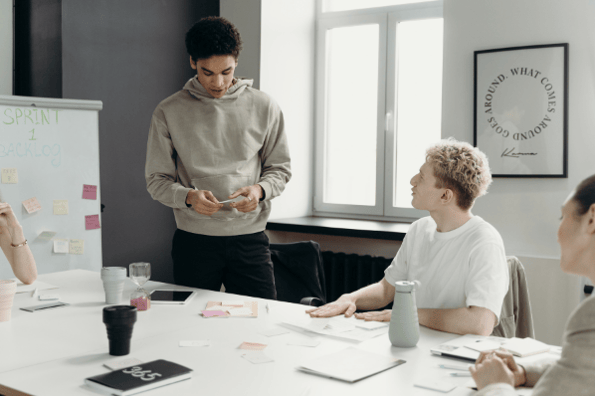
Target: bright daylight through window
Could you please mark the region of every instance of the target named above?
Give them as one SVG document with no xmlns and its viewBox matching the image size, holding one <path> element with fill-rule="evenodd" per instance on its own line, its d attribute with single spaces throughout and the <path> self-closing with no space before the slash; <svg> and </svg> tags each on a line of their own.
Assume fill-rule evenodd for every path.
<svg viewBox="0 0 595 396">
<path fill-rule="evenodd" d="M 422 214 L 411 207 L 411 187 L 409 182 L 424 162 L 425 149 L 441 138 L 442 60 L 443 32 L 442 1 L 423 2 L 399 0 L 350 1 L 324 0 L 317 22 L 316 180 L 314 210 L 319 214 L 339 214 L 353 217 L 378 218 L 416 218 Z M 357 6 L 364 3 L 369 7 L 382 7 L 363 9 Z"/>
</svg>

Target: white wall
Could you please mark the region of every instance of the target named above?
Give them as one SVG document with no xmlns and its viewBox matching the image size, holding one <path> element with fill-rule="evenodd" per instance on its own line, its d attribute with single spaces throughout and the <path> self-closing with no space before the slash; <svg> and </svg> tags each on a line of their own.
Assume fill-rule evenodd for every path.
<svg viewBox="0 0 595 396">
<path fill-rule="evenodd" d="M 260 88 L 260 52 L 261 48 L 260 33 L 261 0 L 220 0 L 220 16 L 225 18 L 234 24 L 240 33 L 243 43 L 243 47 L 238 60 L 238 65 L 235 72 L 236 76 L 254 79 L 254 88 Z"/>
<path fill-rule="evenodd" d="M 271 95 L 279 104 L 284 114 L 291 155 L 293 176 L 282 195 L 274 200 L 271 219 L 305 216 L 312 214 L 313 178 L 314 78 L 315 30 L 315 0 L 261 0 L 261 53 L 260 68 L 261 90 Z"/>
<path fill-rule="evenodd" d="M 0 0 L 0 95 L 12 95 L 13 85 L 13 0 Z"/>
<path fill-rule="evenodd" d="M 560 251 L 556 239 L 561 205 L 569 193 L 581 180 L 595 172 L 595 132 L 595 40 L 595 0 L 497 0 L 447 0 L 444 4 L 444 19 L 443 137 L 452 136 L 458 139 L 473 142 L 473 54 L 475 50 L 542 44 L 569 42 L 569 163 L 567 179 L 495 179 L 488 195 L 478 200 L 473 211 L 495 226 L 503 237 L 508 255 L 516 255 L 529 267 L 531 299 L 537 322 L 541 322 L 539 332 L 549 331 L 540 337 L 544 341 L 560 344 L 561 327 L 544 329 L 547 323 L 564 323 L 571 309 L 580 299 L 579 277 L 566 278 L 559 268 Z"/>
</svg>

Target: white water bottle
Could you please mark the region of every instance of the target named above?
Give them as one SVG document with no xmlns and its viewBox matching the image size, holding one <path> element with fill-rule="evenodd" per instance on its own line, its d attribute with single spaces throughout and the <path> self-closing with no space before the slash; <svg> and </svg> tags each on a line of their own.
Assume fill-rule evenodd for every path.
<svg viewBox="0 0 595 396">
<path fill-rule="evenodd" d="M 411 282 L 407 281 L 399 281 L 395 283 L 395 293 L 389 330 L 389 338 L 392 344 L 397 347 L 412 347 L 416 345 L 419 339 L 419 325 L 418 316 L 415 298 L 415 286 L 419 287 L 422 284 L 418 281 Z"/>
</svg>

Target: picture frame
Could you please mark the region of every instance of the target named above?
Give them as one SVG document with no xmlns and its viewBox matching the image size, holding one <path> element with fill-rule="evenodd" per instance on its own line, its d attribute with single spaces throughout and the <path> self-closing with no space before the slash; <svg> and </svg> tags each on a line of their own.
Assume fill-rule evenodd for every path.
<svg viewBox="0 0 595 396">
<path fill-rule="evenodd" d="M 487 155 L 493 177 L 529 178 L 568 178 L 568 65 L 569 43 L 560 43 L 474 51 L 474 145 Z"/>
</svg>

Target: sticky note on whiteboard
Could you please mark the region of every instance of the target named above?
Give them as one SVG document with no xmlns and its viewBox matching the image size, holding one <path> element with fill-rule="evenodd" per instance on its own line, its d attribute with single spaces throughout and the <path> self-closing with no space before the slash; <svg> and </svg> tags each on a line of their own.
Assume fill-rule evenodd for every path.
<svg viewBox="0 0 595 396">
<path fill-rule="evenodd" d="M 55 239 L 54 242 L 54 253 L 69 253 L 69 240 L 67 239 Z"/>
<path fill-rule="evenodd" d="M 18 182 L 18 173 L 16 168 L 2 168 L 1 171 L 1 179 L 3 184 L 17 184 Z"/>
<path fill-rule="evenodd" d="M 40 233 L 38 237 L 41 240 L 51 240 L 57 233 L 58 232 L 50 231 L 44 231 Z"/>
<path fill-rule="evenodd" d="M 87 215 L 89 216 L 85 216 L 85 224 L 86 230 L 100 229 L 99 215 Z"/>
<path fill-rule="evenodd" d="M 76 255 L 80 255 L 84 254 L 84 240 L 80 239 L 70 239 L 69 248 L 69 253 L 72 254 Z"/>
<path fill-rule="evenodd" d="M 29 199 L 22 202 L 23 206 L 24 206 L 28 213 L 33 213 L 39 210 L 41 210 L 41 206 L 36 197 L 34 197 Z"/>
<path fill-rule="evenodd" d="M 53 214 L 56 215 L 67 215 L 68 213 L 68 200 L 53 200 Z"/>
<path fill-rule="evenodd" d="M 85 199 L 96 200 L 97 198 L 97 186 L 95 185 L 85 185 L 87 184 L 83 185 L 83 194 L 82 198 Z"/>
</svg>

